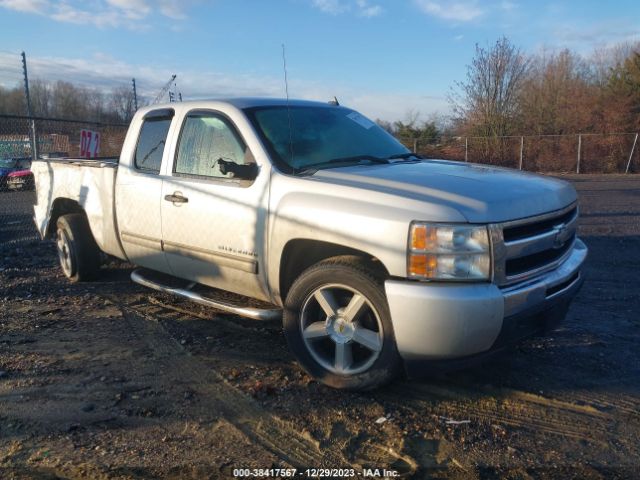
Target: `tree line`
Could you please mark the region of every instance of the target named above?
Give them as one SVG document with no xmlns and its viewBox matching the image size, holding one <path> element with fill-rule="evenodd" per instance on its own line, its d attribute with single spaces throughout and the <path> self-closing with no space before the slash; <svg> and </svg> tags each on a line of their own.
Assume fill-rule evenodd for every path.
<svg viewBox="0 0 640 480">
<path fill-rule="evenodd" d="M 33 79 L 29 86 L 32 112 L 34 116 L 55 118 L 74 119 L 106 123 L 128 123 L 135 112 L 135 104 L 132 88 L 124 85 L 116 87 L 106 92 L 99 89 L 76 85 L 66 81 L 51 82 L 40 79 Z M 27 111 L 24 88 L 20 85 L 13 88 L 5 88 L 0 85 L 0 114 L 26 115 Z M 138 107 L 142 106 L 143 102 L 138 96 Z"/>
<path fill-rule="evenodd" d="M 474 58 L 468 66 L 466 79 L 455 84 L 450 96 L 453 114 L 453 126 L 457 133 L 492 137 L 510 135 L 555 135 L 575 133 L 637 132 L 640 127 L 640 43 L 623 43 L 611 48 L 600 49 L 585 57 L 566 49 L 559 51 L 542 51 L 536 54 L 526 54 L 504 37 L 487 47 L 476 46 Z"/>
<path fill-rule="evenodd" d="M 392 123 L 378 120 L 382 127 L 403 139 L 417 139 L 422 143 L 437 143 L 442 135 L 493 137 L 516 135 L 556 135 L 582 133 L 606 133 L 637 132 L 640 128 L 640 43 L 622 43 L 613 47 L 598 49 L 585 57 L 568 49 L 556 51 L 544 50 L 534 54 L 525 53 L 503 36 L 493 44 L 486 46 L 476 45 L 474 55 L 467 67 L 466 78 L 454 84 L 449 95 L 451 116 L 420 121 L 418 112 L 408 111 L 405 120 Z"/>
</svg>

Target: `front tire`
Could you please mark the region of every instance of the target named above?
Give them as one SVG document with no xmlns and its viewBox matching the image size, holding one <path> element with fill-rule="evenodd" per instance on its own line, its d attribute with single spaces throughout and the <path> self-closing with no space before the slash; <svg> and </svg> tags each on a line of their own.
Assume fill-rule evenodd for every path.
<svg viewBox="0 0 640 480">
<path fill-rule="evenodd" d="M 100 251 L 91 232 L 86 216 L 82 214 L 68 214 L 60 217 L 57 222 L 56 245 L 60 264 L 64 275 L 73 282 L 92 280 L 98 276 L 100 267 Z"/>
<path fill-rule="evenodd" d="M 312 376 L 328 386 L 340 389 L 363 390 L 375 388 L 391 381 L 398 373 L 400 364 L 383 283 L 374 270 L 357 257 L 334 257 L 306 269 L 296 280 L 287 295 L 284 314 L 284 332 L 288 345 L 306 371 Z"/>
</svg>

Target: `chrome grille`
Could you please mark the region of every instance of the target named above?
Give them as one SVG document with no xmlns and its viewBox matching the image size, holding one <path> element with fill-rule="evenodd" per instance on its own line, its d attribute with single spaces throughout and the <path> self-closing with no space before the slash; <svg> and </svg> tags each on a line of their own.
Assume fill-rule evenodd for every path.
<svg viewBox="0 0 640 480">
<path fill-rule="evenodd" d="M 540 216 L 490 226 L 494 257 L 494 282 L 499 285 L 508 285 L 522 281 L 551 270 L 561 263 L 569 255 L 575 241 L 578 217 L 578 209 L 575 203 L 561 210 Z"/>
</svg>

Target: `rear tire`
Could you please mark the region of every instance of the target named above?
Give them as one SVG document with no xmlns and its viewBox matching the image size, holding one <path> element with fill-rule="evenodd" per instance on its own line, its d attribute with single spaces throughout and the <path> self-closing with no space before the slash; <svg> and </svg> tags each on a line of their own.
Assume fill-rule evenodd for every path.
<svg viewBox="0 0 640 480">
<path fill-rule="evenodd" d="M 96 243 L 89 226 L 86 216 L 82 214 L 68 214 L 60 217 L 57 222 L 56 243 L 60 263 L 63 273 L 73 282 L 85 281 L 94 279 L 98 276 L 100 268 L 100 250 Z"/>
<path fill-rule="evenodd" d="M 376 388 L 391 381 L 399 372 L 401 363 L 396 346 L 391 319 L 382 280 L 363 260 L 357 257 L 345 256 L 328 259 L 305 270 L 295 281 L 287 295 L 284 313 L 284 332 L 288 345 L 304 369 L 317 380 L 333 388 L 352 390 L 364 390 Z"/>
</svg>

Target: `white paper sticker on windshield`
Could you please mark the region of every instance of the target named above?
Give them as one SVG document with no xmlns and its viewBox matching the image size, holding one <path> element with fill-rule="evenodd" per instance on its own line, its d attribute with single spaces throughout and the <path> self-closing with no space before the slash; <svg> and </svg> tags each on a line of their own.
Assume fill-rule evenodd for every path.
<svg viewBox="0 0 640 480">
<path fill-rule="evenodd" d="M 371 121 L 357 112 L 352 112 L 347 115 L 348 119 L 349 118 L 360 125 L 361 126 L 366 129 L 369 129 L 375 125 L 375 123 Z"/>
</svg>

